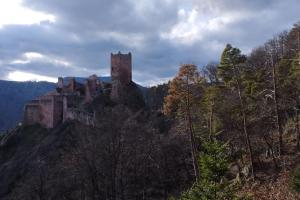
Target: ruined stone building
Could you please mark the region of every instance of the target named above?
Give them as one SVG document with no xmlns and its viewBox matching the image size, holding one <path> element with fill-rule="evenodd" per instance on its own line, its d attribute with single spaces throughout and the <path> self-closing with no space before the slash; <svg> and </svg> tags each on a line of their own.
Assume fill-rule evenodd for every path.
<svg viewBox="0 0 300 200">
<path fill-rule="evenodd" d="M 24 115 L 23 124 L 25 125 L 40 124 L 47 128 L 52 128 L 68 120 L 76 119 L 81 121 L 88 125 L 93 125 L 95 117 L 93 113 L 88 113 L 78 108 L 80 104 L 88 104 L 103 91 L 103 86 L 104 84 L 95 74 L 86 79 L 85 83 L 79 83 L 73 78 L 69 79 L 68 83 L 64 83 L 64 78 L 58 78 L 57 88 L 56 89 L 27 103 L 24 108 Z M 131 53 L 127 54 L 121 54 L 120 52 L 116 54 L 111 54 L 111 99 L 116 102 L 118 101 L 122 92 L 122 88 L 132 82 L 132 68 Z"/>
<path fill-rule="evenodd" d="M 132 66 L 131 53 L 127 54 L 121 54 L 120 52 L 117 54 L 111 54 L 111 69 L 112 89 L 111 96 L 112 100 L 117 101 L 118 101 L 121 95 L 124 88 L 123 86 L 127 86 L 131 83 L 132 79 Z"/>
</svg>

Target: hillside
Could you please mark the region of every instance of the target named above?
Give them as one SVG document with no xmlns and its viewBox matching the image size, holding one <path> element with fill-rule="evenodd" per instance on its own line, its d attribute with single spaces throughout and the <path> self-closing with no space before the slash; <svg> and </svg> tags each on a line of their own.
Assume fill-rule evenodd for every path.
<svg viewBox="0 0 300 200">
<path fill-rule="evenodd" d="M 0 199 L 6 200 L 11 199 L 50 199 L 96 199 L 100 198 L 111 199 L 166 199 L 169 195 L 177 194 L 190 180 L 190 166 L 187 159 L 186 140 L 185 136 L 175 136 L 168 133 L 168 128 L 161 124 L 166 124 L 163 116 L 152 113 L 146 110 L 137 112 L 133 112 L 123 106 L 107 107 L 100 112 L 97 128 L 88 127 L 76 122 L 69 122 L 51 130 L 47 130 L 39 126 L 19 127 L 5 135 L 0 141 Z"/>
</svg>

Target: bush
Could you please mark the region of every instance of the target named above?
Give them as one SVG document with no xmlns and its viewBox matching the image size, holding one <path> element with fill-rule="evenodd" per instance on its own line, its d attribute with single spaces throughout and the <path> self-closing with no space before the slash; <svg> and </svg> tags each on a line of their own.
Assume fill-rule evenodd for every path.
<svg viewBox="0 0 300 200">
<path fill-rule="evenodd" d="M 300 166 L 297 166 L 293 172 L 291 176 L 291 186 L 293 190 L 299 193 L 300 193 Z"/>
</svg>

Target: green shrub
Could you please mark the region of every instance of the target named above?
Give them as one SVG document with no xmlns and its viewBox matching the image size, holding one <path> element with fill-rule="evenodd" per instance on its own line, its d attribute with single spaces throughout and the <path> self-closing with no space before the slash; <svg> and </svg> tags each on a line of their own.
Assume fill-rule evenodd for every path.
<svg viewBox="0 0 300 200">
<path fill-rule="evenodd" d="M 291 183 L 290 183 L 293 190 L 300 193 L 300 166 L 297 166 L 293 172 L 291 176 Z"/>
</svg>

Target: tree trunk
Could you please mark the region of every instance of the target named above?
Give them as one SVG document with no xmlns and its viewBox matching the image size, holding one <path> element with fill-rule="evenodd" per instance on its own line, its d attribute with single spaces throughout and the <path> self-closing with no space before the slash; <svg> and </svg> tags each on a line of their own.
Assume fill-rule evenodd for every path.
<svg viewBox="0 0 300 200">
<path fill-rule="evenodd" d="M 252 147 L 250 141 L 250 139 L 247 128 L 247 118 L 245 110 L 245 106 L 242 98 L 241 89 L 239 81 L 237 79 L 236 83 L 237 82 L 238 89 L 238 93 L 241 109 L 243 120 L 243 131 L 246 138 L 246 142 L 249 155 L 250 159 L 250 165 L 251 175 L 254 179 L 255 175 L 254 173 L 253 158 L 253 154 Z"/>
<path fill-rule="evenodd" d="M 274 150 L 272 144 L 270 144 L 267 140 L 266 136 L 264 135 L 263 135 L 265 143 L 266 143 L 268 147 L 271 151 L 272 160 L 274 165 L 275 169 L 278 169 L 278 165 L 276 161 L 276 158 L 274 154 Z"/>
<path fill-rule="evenodd" d="M 297 146 L 297 151 L 300 151 L 300 136 L 299 123 L 299 119 L 298 108 L 296 108 L 296 126 L 297 140 L 297 144 L 296 148 Z"/>
<path fill-rule="evenodd" d="M 187 119 L 187 127 L 189 131 L 190 139 L 191 157 L 192 155 L 193 169 L 196 182 L 197 181 L 198 181 L 199 176 L 198 165 L 196 155 L 195 138 L 192 121 L 190 106 L 191 106 L 190 97 L 190 91 L 189 78 L 187 75 L 187 99 L 186 103 Z"/>
<path fill-rule="evenodd" d="M 192 158 L 193 168 L 195 179 L 197 181 L 199 176 L 198 167 L 198 165 L 196 155 L 195 139 L 192 123 L 190 112 L 189 110 L 188 112 L 187 127 L 189 131 L 190 138 L 190 142 L 191 154 Z"/>
<path fill-rule="evenodd" d="M 210 108 L 209 126 L 209 140 L 211 141 L 212 140 L 213 128 L 213 106 L 214 104 L 212 100 L 211 110 Z"/>
<path fill-rule="evenodd" d="M 278 95 L 277 80 L 276 71 L 276 67 L 273 61 L 273 57 L 271 60 L 272 64 L 272 69 L 273 83 L 274 97 L 275 109 L 276 127 L 279 137 L 279 150 L 278 152 L 280 157 L 283 153 L 283 141 L 282 137 L 283 135 L 283 131 L 281 123 L 281 117 L 279 111 L 279 104 L 278 99 L 279 99 Z"/>
</svg>

